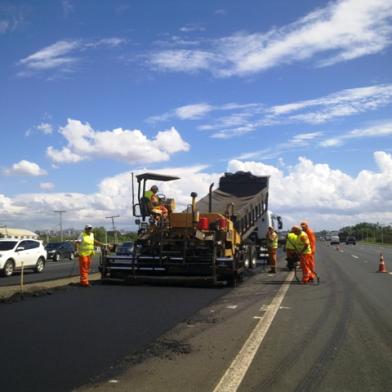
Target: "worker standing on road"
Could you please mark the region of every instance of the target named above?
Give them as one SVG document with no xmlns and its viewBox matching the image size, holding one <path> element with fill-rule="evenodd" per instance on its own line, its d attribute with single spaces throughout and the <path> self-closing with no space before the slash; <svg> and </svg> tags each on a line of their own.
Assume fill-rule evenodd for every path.
<svg viewBox="0 0 392 392">
<path fill-rule="evenodd" d="M 269 273 L 276 273 L 277 263 L 277 257 L 278 239 L 278 235 L 271 225 L 270 225 L 266 234 L 267 246 L 267 247 L 269 259 L 269 263 L 271 267 Z"/>
<path fill-rule="evenodd" d="M 294 232 L 297 236 L 297 249 L 300 259 L 300 263 L 303 274 L 302 283 L 305 284 L 313 281 L 316 275 L 312 271 L 311 266 L 312 268 L 312 252 L 308 235 L 303 231 L 300 226 L 294 226 L 293 229 Z"/>
<path fill-rule="evenodd" d="M 151 210 L 156 213 L 162 214 L 163 218 L 168 216 L 168 212 L 167 208 L 163 205 L 161 203 L 160 199 L 157 194 L 158 190 L 158 188 L 156 185 L 152 185 L 149 191 L 145 191 L 144 196 L 146 198 L 151 202 L 152 209 Z"/>
<path fill-rule="evenodd" d="M 293 228 L 288 232 L 288 233 L 286 237 L 286 241 L 285 245 L 286 253 L 287 266 L 290 271 L 293 270 L 296 264 L 299 260 L 299 256 L 297 250 L 297 246 L 298 236 L 294 233 Z"/>
<path fill-rule="evenodd" d="M 75 243 L 76 247 L 76 251 L 79 256 L 80 278 L 80 282 L 81 286 L 86 287 L 90 287 L 88 276 L 90 269 L 92 256 L 95 254 L 94 249 L 94 245 L 105 246 L 107 245 L 101 242 L 94 239 L 94 234 L 92 231 L 92 225 L 88 224 L 85 227 L 84 232 L 81 233 L 78 239 Z"/>
<path fill-rule="evenodd" d="M 310 228 L 307 222 L 301 222 L 301 224 L 300 224 L 302 229 L 308 236 L 311 248 L 312 253 L 311 268 L 312 273 L 315 275 L 315 267 L 316 259 L 315 261 L 316 243 L 316 237 L 313 230 Z"/>
</svg>

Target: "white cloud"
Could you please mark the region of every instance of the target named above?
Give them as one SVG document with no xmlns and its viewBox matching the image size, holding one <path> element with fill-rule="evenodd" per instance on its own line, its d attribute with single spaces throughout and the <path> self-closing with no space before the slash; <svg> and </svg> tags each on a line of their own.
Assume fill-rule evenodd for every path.
<svg viewBox="0 0 392 392">
<path fill-rule="evenodd" d="M 198 32 L 205 31 L 206 29 L 206 28 L 199 24 L 189 24 L 184 26 L 179 29 L 182 32 L 188 33 L 191 32 Z"/>
<path fill-rule="evenodd" d="M 258 162 L 233 160 L 228 163 L 228 171 L 244 170 L 259 175 L 271 175 L 270 182 L 270 203 L 271 209 L 285 217 L 289 225 L 308 219 L 315 228 L 338 228 L 363 221 L 382 222 L 392 219 L 391 209 L 392 205 L 392 155 L 380 151 L 374 153 L 374 158 L 378 166 L 378 171 L 363 170 L 355 178 L 339 170 L 335 170 L 327 164 L 314 163 L 307 158 L 300 158 L 297 164 L 288 168 L 287 174 L 275 167 Z"/>
<path fill-rule="evenodd" d="M 51 124 L 47 123 L 41 123 L 36 127 L 37 129 L 38 130 L 47 135 L 52 133 L 53 131 L 53 126 Z"/>
<path fill-rule="evenodd" d="M 332 147 L 337 146 L 342 144 L 346 141 L 352 139 L 358 139 L 379 137 L 383 137 L 392 136 L 392 121 L 389 120 L 370 127 L 359 129 L 355 129 L 349 132 L 341 134 L 341 135 L 323 140 L 319 144 L 323 147 Z"/>
<path fill-rule="evenodd" d="M 31 70 L 42 70 L 56 68 L 68 65 L 78 60 L 74 57 L 70 57 L 69 54 L 76 49 L 80 47 L 80 41 L 58 41 L 58 42 L 30 55 L 19 62 L 20 64 L 25 66 Z"/>
<path fill-rule="evenodd" d="M 302 18 L 291 24 L 262 33 L 247 34 L 239 33 L 219 39 L 206 41 L 205 46 L 194 50 L 182 49 L 156 52 L 151 55 L 150 64 L 163 70 L 189 72 L 206 70 L 220 77 L 242 76 L 264 71 L 270 68 L 299 61 L 312 60 L 318 56 L 314 61 L 319 66 L 329 66 L 339 62 L 351 60 L 367 55 L 379 53 L 391 44 L 392 28 L 390 23 L 392 15 L 392 0 L 340 0 L 329 3 L 326 7 L 314 11 Z"/>
<path fill-rule="evenodd" d="M 0 33 L 4 33 L 8 30 L 10 26 L 10 22 L 6 20 L 0 20 Z"/>
<path fill-rule="evenodd" d="M 62 0 L 62 5 L 64 16 L 66 17 L 73 13 L 74 11 L 74 7 L 72 2 L 70 1 L 72 0 Z"/>
<path fill-rule="evenodd" d="M 0 34 L 4 34 L 14 32 L 24 21 L 24 11 L 25 7 L 21 6 L 17 6 L 11 5 L 11 2 L 5 3 L 4 1 L 3 4 L 0 4 Z"/>
<path fill-rule="evenodd" d="M 212 132 L 211 137 L 225 139 L 243 135 L 261 128 L 285 124 L 301 123 L 310 124 L 322 124 L 338 118 L 348 117 L 359 114 L 377 110 L 391 104 L 392 100 L 392 84 L 381 84 L 341 90 L 318 98 L 288 103 L 269 107 L 261 103 L 250 103 L 244 104 L 232 103 L 217 105 L 201 103 L 186 105 L 147 119 L 152 122 L 166 121 L 175 118 L 183 120 L 195 120 L 204 121 L 207 114 L 212 118 L 211 122 L 198 125 L 199 130 Z M 228 113 L 220 117 L 212 116 L 219 112 Z"/>
<path fill-rule="evenodd" d="M 199 118 L 205 115 L 214 109 L 209 105 L 204 103 L 198 103 L 200 104 L 195 104 L 183 106 L 176 109 L 175 112 L 177 117 L 181 119 L 192 119 Z"/>
<path fill-rule="evenodd" d="M 211 63 L 216 61 L 216 56 L 212 53 L 201 50 L 193 50 L 179 49 L 177 50 L 170 50 L 158 51 L 149 57 L 148 63 L 153 67 L 159 69 L 183 72 L 196 72 L 202 70 L 208 70 Z"/>
<path fill-rule="evenodd" d="M 93 41 L 77 40 L 61 40 L 38 51 L 20 60 L 18 64 L 24 67 L 25 71 L 19 74 L 23 76 L 29 75 L 34 72 L 53 70 L 59 70 L 64 72 L 68 72 L 72 70 L 74 65 L 80 60 L 81 53 L 87 50 L 102 48 L 113 48 L 121 45 L 126 42 L 126 40 L 118 37 L 112 37 Z"/>
<path fill-rule="evenodd" d="M 59 150 L 51 146 L 47 150 L 47 155 L 55 164 L 68 163 L 75 163 L 84 159 L 101 158 L 121 160 L 131 163 L 159 162 L 169 160 L 171 154 L 182 151 L 188 151 L 190 147 L 182 138 L 176 129 L 172 128 L 158 132 L 154 139 L 150 139 L 139 130 L 126 130 L 119 128 L 109 131 L 96 131 L 87 123 L 84 124 L 78 120 L 68 119 L 67 125 L 60 128 L 60 132 L 67 142 L 68 145 Z"/>
<path fill-rule="evenodd" d="M 49 191 L 53 190 L 55 186 L 52 182 L 41 182 L 39 186 L 40 186 L 40 189 L 44 190 Z"/>
<path fill-rule="evenodd" d="M 392 155 L 382 151 L 378 151 L 373 154 L 377 170 L 363 170 L 354 176 L 335 169 L 327 164 L 313 162 L 305 157 L 299 158 L 297 163 L 291 166 L 280 165 L 276 167 L 262 162 L 233 160 L 228 163 L 227 171 L 250 171 L 255 175 L 270 175 L 270 209 L 283 217 L 286 228 L 305 219 L 316 229 L 335 229 L 365 221 L 387 223 L 392 221 Z M 65 227 L 81 227 L 88 221 L 95 225 L 110 225 L 105 216 L 120 215 L 117 226 L 131 229 L 132 225 L 130 198 L 131 191 L 130 172 L 125 172 L 101 181 L 96 192 L 91 194 L 73 193 L 49 193 L 21 194 L 11 198 L 0 193 L 0 220 L 6 220 L 11 225 L 21 224 L 36 228 L 49 228 L 57 225 L 57 217 L 48 215 L 47 211 L 65 210 L 64 223 Z M 210 184 L 214 182 L 217 189 L 221 173 L 210 173 L 206 165 L 198 165 L 189 167 L 163 168 L 154 172 L 178 176 L 181 180 L 157 183 L 161 193 L 176 200 L 178 206 L 177 211 L 183 210 L 191 202 L 190 192 L 197 192 L 200 198 L 206 195 Z M 152 170 L 144 169 L 134 174 Z"/>
<path fill-rule="evenodd" d="M 42 176 L 47 174 L 47 172 L 39 167 L 39 165 L 33 162 L 31 162 L 27 160 L 22 160 L 19 162 L 14 164 L 10 167 L 3 170 L 3 174 L 7 175 L 8 176 L 18 175 L 25 176 Z"/>
</svg>

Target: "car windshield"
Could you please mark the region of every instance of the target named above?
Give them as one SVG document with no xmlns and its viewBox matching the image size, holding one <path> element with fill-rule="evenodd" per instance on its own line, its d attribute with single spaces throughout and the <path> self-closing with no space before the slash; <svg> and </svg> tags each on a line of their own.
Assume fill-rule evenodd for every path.
<svg viewBox="0 0 392 392">
<path fill-rule="evenodd" d="M 47 243 L 46 249 L 50 250 L 55 249 L 56 249 L 62 244 L 60 243 L 49 243 L 48 245 Z"/>
<path fill-rule="evenodd" d="M 14 248 L 17 243 L 17 241 L 0 241 L 0 251 L 4 251 L 11 250 Z"/>
</svg>

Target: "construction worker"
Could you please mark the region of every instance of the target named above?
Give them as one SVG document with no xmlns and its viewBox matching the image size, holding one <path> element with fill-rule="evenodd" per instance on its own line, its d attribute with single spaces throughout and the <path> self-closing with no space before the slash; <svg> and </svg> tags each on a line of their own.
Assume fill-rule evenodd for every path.
<svg viewBox="0 0 392 392">
<path fill-rule="evenodd" d="M 146 198 L 151 202 L 152 209 L 152 212 L 157 213 L 161 215 L 166 218 L 168 216 L 168 212 L 167 208 L 163 205 L 161 203 L 160 199 L 157 194 L 158 192 L 158 188 L 156 185 L 152 185 L 149 191 L 145 191 L 144 196 Z"/>
<path fill-rule="evenodd" d="M 267 246 L 269 260 L 269 264 L 271 267 L 269 273 L 276 273 L 277 259 L 278 237 L 278 235 L 271 225 L 269 227 L 266 234 Z"/>
<path fill-rule="evenodd" d="M 294 226 L 293 231 L 297 236 L 297 251 L 299 255 L 301 268 L 303 274 L 302 281 L 303 285 L 314 281 L 315 275 L 311 269 L 312 263 L 312 252 L 309 239 L 307 234 L 303 231 L 300 226 Z"/>
<path fill-rule="evenodd" d="M 295 265 L 299 260 L 299 256 L 297 250 L 297 246 L 298 236 L 294 233 L 293 228 L 288 232 L 288 233 L 286 237 L 286 241 L 285 245 L 286 253 L 287 266 L 290 271 L 294 269 Z"/>
<path fill-rule="evenodd" d="M 92 231 L 92 225 L 88 224 L 85 227 L 84 232 L 81 233 L 78 239 L 75 243 L 76 248 L 76 252 L 79 256 L 80 278 L 80 282 L 81 286 L 86 287 L 90 287 L 88 276 L 90 270 L 91 260 L 92 256 L 95 254 L 94 249 L 94 245 L 105 246 L 107 245 L 101 242 L 94 239 L 94 234 Z"/>
<path fill-rule="evenodd" d="M 304 221 L 300 224 L 303 231 L 307 234 L 309 239 L 312 252 L 311 269 L 313 274 L 315 274 L 315 265 L 316 259 L 315 261 L 316 243 L 316 237 L 313 230 L 309 227 L 308 223 Z"/>
</svg>

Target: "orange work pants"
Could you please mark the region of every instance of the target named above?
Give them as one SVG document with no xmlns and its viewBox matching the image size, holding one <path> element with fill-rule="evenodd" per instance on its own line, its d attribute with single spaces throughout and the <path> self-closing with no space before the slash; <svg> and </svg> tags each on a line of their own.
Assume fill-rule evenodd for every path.
<svg viewBox="0 0 392 392">
<path fill-rule="evenodd" d="M 88 286 L 89 284 L 88 276 L 89 274 L 91 262 L 91 256 L 79 256 L 80 279 L 80 284 L 83 286 Z"/>
<path fill-rule="evenodd" d="M 315 253 L 313 253 L 311 254 L 312 258 L 311 256 L 311 261 L 310 268 L 314 278 L 315 275 L 316 277 L 315 266 Z"/>
<path fill-rule="evenodd" d="M 277 249 L 272 248 L 268 248 L 269 264 L 270 266 L 275 267 L 277 263 Z"/>
<path fill-rule="evenodd" d="M 300 263 L 303 274 L 302 282 L 305 283 L 309 282 L 309 280 L 313 280 L 315 278 L 315 274 L 312 270 L 312 263 L 313 261 L 312 254 L 304 254 L 300 256 Z"/>
</svg>

